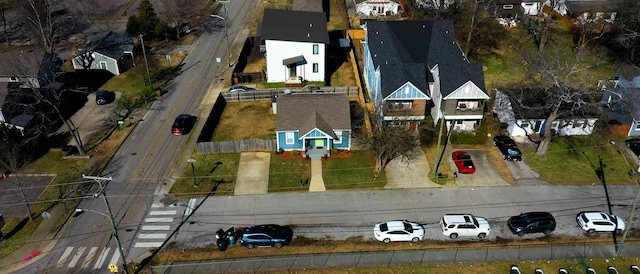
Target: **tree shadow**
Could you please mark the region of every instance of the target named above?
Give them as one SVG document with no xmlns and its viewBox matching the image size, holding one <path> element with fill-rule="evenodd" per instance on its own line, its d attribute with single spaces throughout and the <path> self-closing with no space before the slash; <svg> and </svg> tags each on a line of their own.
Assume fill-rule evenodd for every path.
<svg viewBox="0 0 640 274">
<path fill-rule="evenodd" d="M 10 238 L 24 228 L 29 221 L 29 219 L 30 218 L 26 217 L 20 221 L 12 230 L 5 234 L 4 233 L 4 238 L 6 239 Z"/>
</svg>

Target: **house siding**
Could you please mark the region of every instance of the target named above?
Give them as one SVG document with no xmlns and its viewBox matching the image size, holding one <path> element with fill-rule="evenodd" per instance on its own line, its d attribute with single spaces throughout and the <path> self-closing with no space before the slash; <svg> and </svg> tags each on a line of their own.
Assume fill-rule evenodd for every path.
<svg viewBox="0 0 640 274">
<path fill-rule="evenodd" d="M 333 130 L 336 132 L 342 132 L 342 142 L 340 143 L 331 142 L 334 144 L 332 144 L 333 148 L 343 149 L 350 150 L 351 145 L 350 130 Z"/>
<path fill-rule="evenodd" d="M 633 121 L 628 131 L 628 136 L 640 136 L 640 129 L 637 128 L 640 126 L 640 121 Z"/>
<path fill-rule="evenodd" d="M 117 60 L 97 52 L 91 52 L 94 59 L 91 63 L 90 69 L 101 70 L 100 62 L 105 62 L 107 65 L 107 70 L 115 75 L 119 75 L 120 73 Z M 75 70 L 81 70 L 85 69 L 82 64 L 80 57 L 73 57 L 72 62 Z"/>
<path fill-rule="evenodd" d="M 357 13 L 362 15 L 369 16 L 373 16 L 386 15 L 387 12 L 392 15 L 396 15 L 398 13 L 400 5 L 395 2 L 387 0 L 388 1 L 380 0 L 374 0 L 372 1 L 366 1 L 356 4 Z"/>
<path fill-rule="evenodd" d="M 297 131 L 279 131 L 281 132 L 277 132 L 277 137 L 278 149 L 282 149 L 286 151 L 299 150 L 303 150 L 304 146 L 303 141 L 299 139 L 299 134 Z M 287 132 L 291 133 L 292 132 L 294 133 L 294 143 L 292 144 L 287 144 L 286 141 L 286 134 Z"/>
<path fill-rule="evenodd" d="M 562 136 L 583 135 L 590 135 L 594 128 L 598 118 L 584 118 L 582 119 L 567 120 L 561 119 L 557 119 L 553 124 L 552 129 Z M 518 119 L 515 124 L 509 125 L 507 128 L 511 136 L 524 136 L 532 134 L 542 134 L 546 127 L 546 119 Z"/>
<path fill-rule="evenodd" d="M 306 63 L 297 66 L 296 72 L 297 76 L 301 77 L 307 81 L 311 81 L 324 82 L 325 78 L 325 65 L 326 45 L 322 43 L 302 42 L 267 40 L 265 42 L 266 49 L 267 69 L 267 83 L 285 82 L 289 77 L 289 70 L 286 65 L 281 64 L 283 60 L 297 56 L 303 55 Z M 313 54 L 313 45 L 318 44 L 318 54 Z M 318 63 L 318 72 L 313 73 L 313 63 Z"/>
<path fill-rule="evenodd" d="M 618 87 L 627 88 L 640 88 L 640 77 L 636 77 L 630 80 L 628 80 L 623 77 L 619 77 L 617 84 Z"/>
</svg>

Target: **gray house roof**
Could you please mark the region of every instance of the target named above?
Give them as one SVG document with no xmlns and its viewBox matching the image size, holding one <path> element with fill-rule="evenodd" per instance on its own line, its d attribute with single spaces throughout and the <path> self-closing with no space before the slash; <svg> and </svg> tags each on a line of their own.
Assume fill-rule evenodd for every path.
<svg viewBox="0 0 640 274">
<path fill-rule="evenodd" d="M 400 85 L 405 83 L 404 78 L 410 81 L 416 86 L 426 92 L 427 82 L 432 82 L 433 78 L 429 70 L 437 65 L 454 65 L 458 68 L 462 68 L 465 73 L 453 73 L 447 76 L 447 81 L 454 83 L 464 83 L 472 79 L 483 91 L 485 90 L 482 66 L 478 64 L 469 64 L 466 58 L 455 41 L 453 21 L 370 21 L 366 23 L 367 33 L 367 44 L 375 67 L 380 67 L 381 72 L 392 73 L 390 77 L 381 76 L 383 81 L 391 81 L 391 83 L 383 83 L 383 97 L 387 96 Z M 454 89 L 446 87 L 441 87 L 442 94 L 450 94 Z M 422 66 L 425 74 L 419 75 L 414 69 L 418 66 Z M 424 83 L 415 83 L 417 77 L 424 79 Z M 385 66 L 395 66 L 396 70 L 384 69 Z M 396 69 L 403 66 L 402 70 Z"/>
<path fill-rule="evenodd" d="M 605 89 L 603 90 L 601 102 L 603 103 L 602 111 L 609 121 L 615 121 L 620 124 L 627 125 L 632 124 L 634 120 L 640 120 L 640 88 L 615 88 L 611 89 Z"/>
<path fill-rule="evenodd" d="M 302 136 L 316 127 L 327 134 L 333 135 L 333 129 L 351 129 L 349 100 L 346 94 L 342 93 L 299 93 L 295 94 L 280 95 L 277 99 L 277 131 L 289 131 L 298 130 Z"/>
<path fill-rule="evenodd" d="M 260 35 L 262 40 L 296 41 L 300 42 L 329 43 L 329 38 L 327 30 L 325 13 L 321 12 L 313 12 L 301 11 L 285 10 L 265 9 L 263 19 L 260 29 Z"/>
<path fill-rule="evenodd" d="M 470 80 L 472 82 L 486 93 L 485 88 L 484 74 L 482 64 L 475 63 L 473 64 L 443 64 L 438 66 L 440 71 L 440 80 L 441 94 L 445 97 Z"/>
<path fill-rule="evenodd" d="M 130 38 L 121 34 L 113 32 L 108 32 L 108 33 L 98 36 L 91 40 L 77 55 L 80 55 L 91 52 L 97 52 L 99 53 L 117 60 L 126 52 L 133 52 L 133 40 Z"/>
</svg>

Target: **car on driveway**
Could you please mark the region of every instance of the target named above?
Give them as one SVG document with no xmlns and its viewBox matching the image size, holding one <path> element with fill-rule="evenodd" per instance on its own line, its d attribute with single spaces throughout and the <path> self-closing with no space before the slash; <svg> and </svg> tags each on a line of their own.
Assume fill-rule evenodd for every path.
<svg viewBox="0 0 640 274">
<path fill-rule="evenodd" d="M 488 222 L 485 218 L 474 216 L 470 214 L 446 214 L 440 221 L 440 227 L 443 235 L 447 236 L 452 239 L 456 239 L 459 236 L 484 238 L 490 234 L 490 226 Z"/>
<path fill-rule="evenodd" d="M 198 117 L 187 114 L 181 114 L 175 118 L 174 122 L 172 126 L 171 131 L 173 135 L 185 135 L 189 133 L 195 124 L 197 118 Z"/>
<path fill-rule="evenodd" d="M 266 225 L 261 225 L 243 228 L 240 232 L 239 242 L 250 250 L 256 247 L 273 247 L 280 248 L 290 243 L 293 235 L 291 228 L 273 224 Z"/>
<path fill-rule="evenodd" d="M 452 154 L 452 158 L 457 168 L 459 173 L 474 173 L 476 170 L 475 166 L 472 160 L 470 155 L 467 152 L 463 151 L 454 151 Z"/>
<path fill-rule="evenodd" d="M 376 224 L 374 227 L 374 236 L 376 239 L 385 243 L 388 243 L 392 241 L 408 241 L 417 242 L 423 239 L 425 233 L 424 229 L 420 224 L 403 220 L 405 221 L 390 221 L 382 223 Z"/>
<path fill-rule="evenodd" d="M 229 92 L 242 92 L 254 90 L 256 89 L 254 88 L 244 86 L 231 86 L 228 91 Z"/>
<path fill-rule="evenodd" d="M 638 157 L 640 158 L 640 139 L 629 139 L 624 141 L 627 147 L 628 148 Z"/>
<path fill-rule="evenodd" d="M 493 142 L 494 146 L 498 148 L 501 153 L 504 160 L 515 161 L 522 161 L 522 154 L 514 140 L 508 136 L 504 135 L 494 136 Z"/>
<path fill-rule="evenodd" d="M 603 212 L 581 212 L 576 216 L 576 220 L 579 226 L 584 230 L 589 233 L 600 232 L 612 232 L 614 231 L 618 233 L 622 232 L 625 228 L 625 224 L 623 220 L 619 217 L 615 215 L 611 215 Z"/>
<path fill-rule="evenodd" d="M 529 212 L 527 213 L 523 213 L 517 216 L 510 217 L 507 222 L 509 229 L 515 234 L 521 237 L 529 233 L 541 233 L 548 234 L 555 230 L 556 226 L 556 222 L 554 217 L 550 213 L 546 212 Z"/>
<path fill-rule="evenodd" d="M 116 96 L 115 92 L 104 90 L 97 90 L 95 94 L 96 104 L 99 105 L 105 105 L 110 103 L 114 101 Z"/>
</svg>

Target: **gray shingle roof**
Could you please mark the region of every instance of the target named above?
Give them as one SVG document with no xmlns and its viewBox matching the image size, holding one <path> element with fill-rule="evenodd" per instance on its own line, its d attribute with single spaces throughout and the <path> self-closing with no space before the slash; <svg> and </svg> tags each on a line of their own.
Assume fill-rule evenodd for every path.
<svg viewBox="0 0 640 274">
<path fill-rule="evenodd" d="M 292 41 L 307 42 L 322 43 L 329 44 L 329 39 L 326 23 L 326 18 L 324 12 L 313 12 L 286 10 L 265 9 L 262 24 L 261 22 L 260 35 L 262 40 L 271 40 Z"/>
<path fill-rule="evenodd" d="M 601 101 L 603 104 L 602 110 L 609 120 L 615 120 L 622 124 L 628 125 L 632 123 L 634 119 L 636 120 L 640 120 L 640 88 L 614 88 L 612 89 L 605 89 L 603 92 Z M 609 97 L 611 97 L 611 102 L 609 102 Z"/>
<path fill-rule="evenodd" d="M 98 36 L 91 40 L 84 49 L 82 49 L 78 54 L 79 56 L 88 52 L 97 52 L 101 54 L 105 55 L 117 60 L 126 52 L 133 52 L 133 40 L 130 38 L 121 34 L 112 32 L 108 32 L 108 33 Z"/>
<path fill-rule="evenodd" d="M 277 131 L 285 131 L 298 130 L 302 136 L 314 128 L 317 128 L 328 134 L 333 134 L 333 129 L 351 129 L 349 100 L 346 94 L 342 93 L 300 93 L 296 94 L 279 95 L 277 99 Z"/>
<path fill-rule="evenodd" d="M 472 64 L 443 64 L 438 66 L 440 73 L 440 86 L 441 94 L 446 97 L 466 82 L 470 81 L 472 82 L 486 93 L 485 86 L 483 69 L 482 64 L 476 63 Z"/>
</svg>

